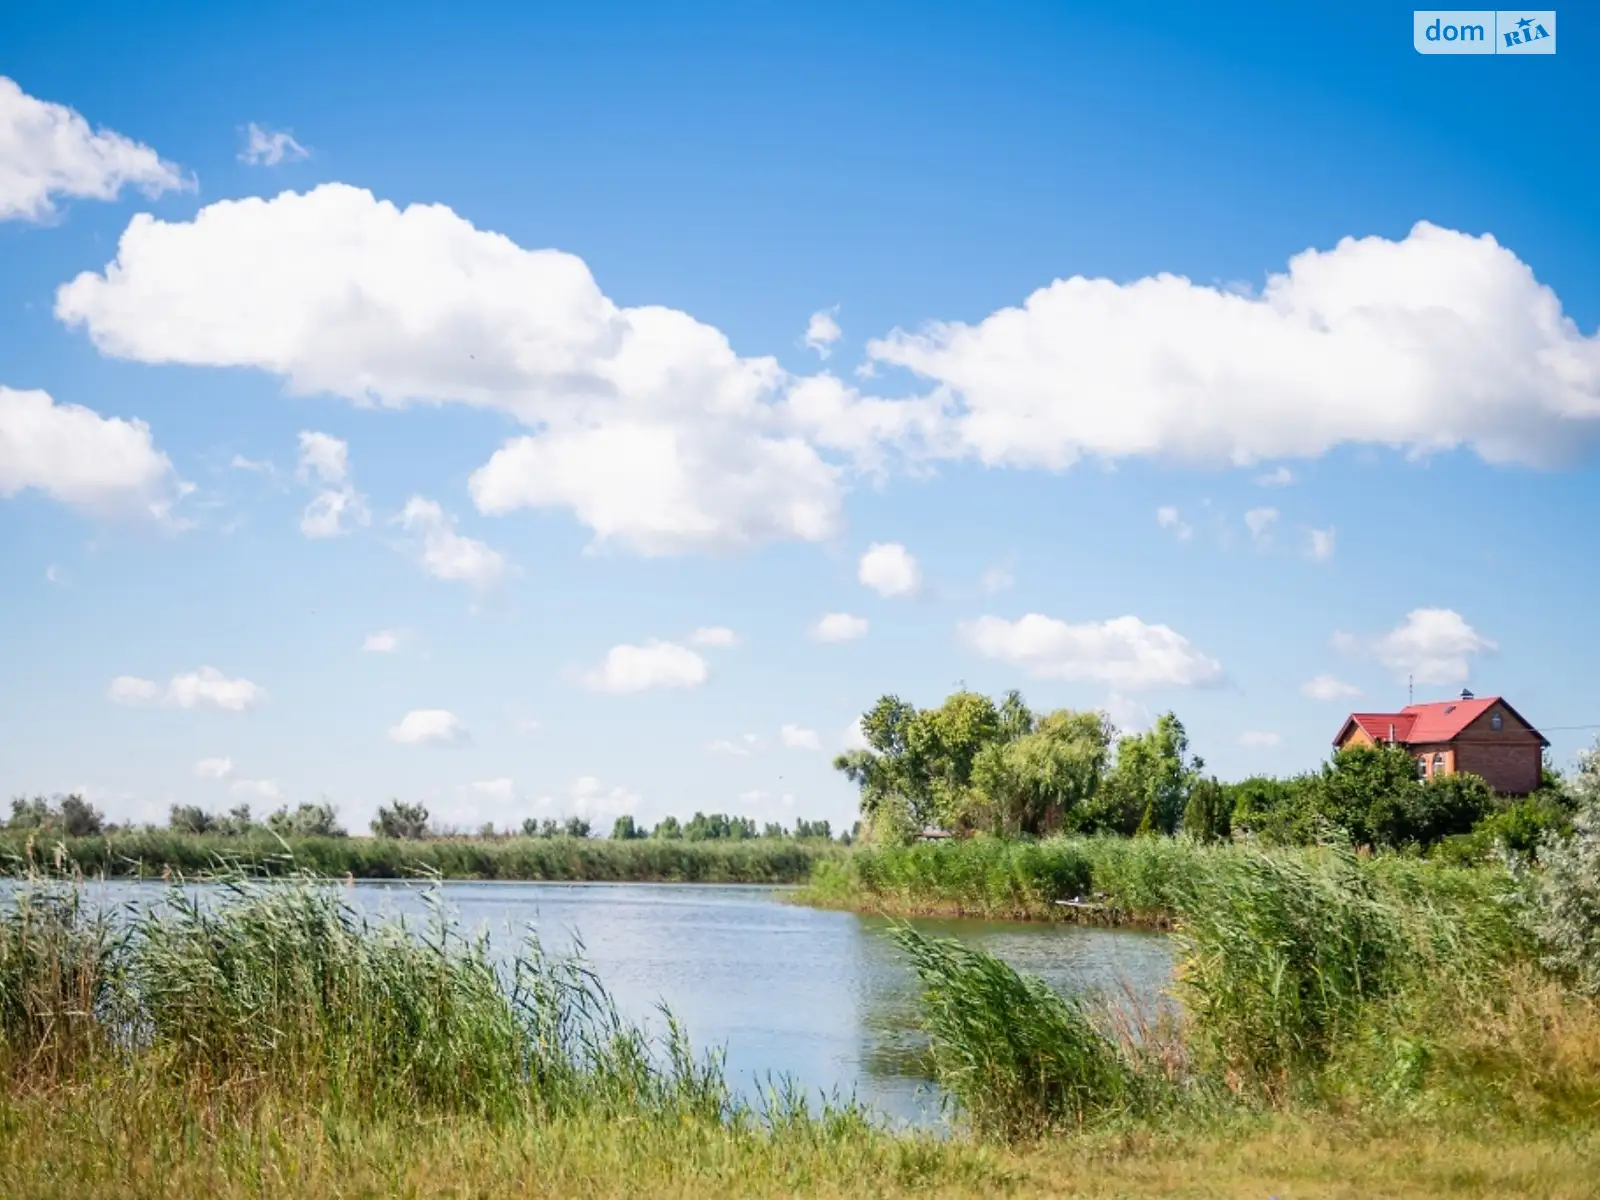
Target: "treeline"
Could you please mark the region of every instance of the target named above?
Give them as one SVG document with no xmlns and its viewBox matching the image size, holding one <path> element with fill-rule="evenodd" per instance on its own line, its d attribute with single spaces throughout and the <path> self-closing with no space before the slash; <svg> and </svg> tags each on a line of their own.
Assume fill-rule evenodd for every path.
<svg viewBox="0 0 1600 1200">
<path fill-rule="evenodd" d="M 331 803 L 287 805 L 258 820 L 246 804 L 216 814 L 194 805 L 171 805 L 166 829 L 182 834 L 233 839 L 264 833 L 288 840 L 349 837 Z M 379 808 L 369 827 L 373 838 L 414 841 L 471 839 L 501 841 L 513 838 L 594 838 L 592 823 L 581 817 L 525 819 L 517 828 L 500 828 L 488 823 L 471 834 L 434 823 L 426 805 L 396 800 Z M 797 819 L 791 829 L 772 821 L 758 827 L 752 818 L 697 812 L 686 822 L 669 815 L 648 830 L 627 813 L 615 819 L 609 835 L 611 840 L 736 841 L 754 839 L 834 840 L 830 821 Z M 14 798 L 5 828 L 10 832 L 74 838 L 129 831 L 138 827 L 107 822 L 99 809 L 76 794 L 58 797 Z M 838 835 L 842 845 L 851 842 L 850 831 Z"/>
<path fill-rule="evenodd" d="M 1143 733 L 1121 735 L 1101 712 L 1066 710 L 1035 714 L 1015 690 L 1000 700 L 960 690 L 935 708 L 920 709 L 894 695 L 883 696 L 861 719 L 867 748 L 839 755 L 833 764 L 859 786 L 863 826 L 878 843 L 906 842 L 927 831 L 1001 836 L 1187 834 L 1204 841 L 1250 835 L 1270 844 L 1289 845 L 1344 839 L 1357 846 L 1434 848 L 1442 844 L 1464 856 L 1479 856 L 1497 843 L 1525 851 L 1553 832 L 1565 832 L 1585 795 L 1600 791 L 1600 750 L 1585 755 L 1571 780 L 1547 767 L 1544 786 L 1533 795 L 1515 800 L 1499 797 L 1478 777 L 1460 773 L 1422 781 L 1410 752 L 1394 746 L 1339 751 L 1317 769 L 1288 779 L 1259 777 L 1227 784 L 1206 773 L 1203 759 L 1191 753 L 1183 723 L 1169 711 Z"/>
</svg>

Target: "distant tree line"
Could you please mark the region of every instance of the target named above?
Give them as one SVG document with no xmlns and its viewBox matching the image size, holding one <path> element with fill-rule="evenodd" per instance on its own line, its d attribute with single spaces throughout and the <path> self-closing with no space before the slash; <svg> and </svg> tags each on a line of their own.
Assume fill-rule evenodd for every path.
<svg viewBox="0 0 1600 1200">
<path fill-rule="evenodd" d="M 1063 709 L 1038 715 L 1013 690 L 1000 700 L 962 689 L 934 708 L 920 709 L 896 696 L 884 695 L 861 719 L 866 748 L 840 754 L 833 764 L 859 787 L 863 829 L 875 840 L 904 841 L 929 831 L 1031 838 L 1055 833 L 1190 836 L 1209 841 L 1247 834 L 1278 845 L 1342 838 L 1355 845 L 1432 848 L 1448 841 L 1480 850 L 1492 841 L 1527 850 L 1549 831 L 1567 828 L 1587 788 L 1600 788 L 1600 754 L 1586 755 L 1572 781 L 1547 768 L 1544 786 L 1532 796 L 1513 800 L 1497 796 L 1481 778 L 1465 773 L 1420 780 L 1411 753 L 1398 746 L 1341 750 L 1317 769 L 1287 779 L 1258 777 L 1227 784 L 1205 773 L 1203 760 L 1191 752 L 1183 723 L 1169 711 L 1142 733 L 1120 735 L 1104 713 Z"/>
<path fill-rule="evenodd" d="M 336 809 L 328 802 L 284 806 L 258 820 L 247 805 L 238 805 L 221 814 L 193 805 L 175 804 L 170 807 L 167 828 L 180 833 L 234 838 L 264 832 L 285 838 L 348 837 L 347 830 L 338 822 Z M 666 816 L 652 829 L 646 829 L 627 813 L 615 819 L 609 836 L 616 841 L 649 838 L 694 841 L 791 838 L 805 840 L 833 840 L 830 822 L 798 819 L 791 830 L 771 821 L 758 828 L 751 818 L 696 812 L 686 823 Z M 122 828 L 106 822 L 101 811 L 76 794 L 52 798 L 38 797 L 13 799 L 7 830 L 68 837 L 90 836 Z M 426 805 L 394 800 L 379 807 L 369 827 L 373 837 L 401 840 L 422 840 L 461 837 L 461 833 L 434 825 Z M 560 820 L 527 818 L 515 829 L 500 830 L 491 824 L 480 827 L 475 836 L 483 839 L 524 838 L 588 838 L 595 835 L 589 820 L 573 815 Z M 844 832 L 838 840 L 848 843 L 851 835 Z"/>
</svg>

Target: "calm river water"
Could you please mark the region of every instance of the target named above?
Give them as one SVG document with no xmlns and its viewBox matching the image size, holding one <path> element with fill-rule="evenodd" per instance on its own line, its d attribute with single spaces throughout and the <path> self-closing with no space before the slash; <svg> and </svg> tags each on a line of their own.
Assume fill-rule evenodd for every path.
<svg viewBox="0 0 1600 1200">
<path fill-rule="evenodd" d="M 730 1075 L 744 1089 L 759 1087 L 768 1076 L 788 1075 L 814 1093 L 854 1096 L 894 1120 L 923 1123 L 939 1116 L 938 1093 L 916 1070 L 912 1024 L 916 980 L 883 934 L 883 920 L 784 903 L 782 888 L 734 886 L 448 882 L 441 886 L 446 904 L 466 931 L 488 930 L 492 942 L 510 952 L 531 925 L 551 952 L 570 948 L 575 936 L 626 1014 L 660 1028 L 656 1005 L 663 1001 L 684 1024 L 697 1050 L 723 1046 Z M 1157 1005 L 1172 972 L 1168 944 L 1162 935 L 1068 926 L 970 921 L 920 921 L 919 927 L 982 947 L 1065 992 L 1128 987 L 1144 1004 Z M 373 915 L 425 913 L 422 888 L 404 883 L 359 883 L 352 889 L 358 907 Z M 156 893 L 152 885 L 109 884 L 117 900 Z"/>
</svg>

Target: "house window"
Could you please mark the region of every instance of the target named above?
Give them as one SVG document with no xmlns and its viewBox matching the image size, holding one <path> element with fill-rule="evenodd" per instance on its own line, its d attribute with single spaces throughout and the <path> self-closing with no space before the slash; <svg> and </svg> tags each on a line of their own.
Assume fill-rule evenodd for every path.
<svg viewBox="0 0 1600 1200">
<path fill-rule="evenodd" d="M 1492 730 L 1497 732 L 1501 731 L 1503 724 L 1502 714 L 1496 712 L 1491 717 L 1491 726 Z"/>
<path fill-rule="evenodd" d="M 1442 752 L 1433 754 L 1432 773 L 1435 776 L 1442 775 L 1445 770 L 1445 761 L 1444 756 Z"/>
<path fill-rule="evenodd" d="M 1426 755 L 1420 755 L 1416 761 L 1418 778 L 1426 778 L 1428 761 Z"/>
</svg>

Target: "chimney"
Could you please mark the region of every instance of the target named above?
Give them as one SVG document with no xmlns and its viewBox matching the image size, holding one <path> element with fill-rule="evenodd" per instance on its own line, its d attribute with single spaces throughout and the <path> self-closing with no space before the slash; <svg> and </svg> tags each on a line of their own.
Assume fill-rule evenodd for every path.
<svg viewBox="0 0 1600 1200">
<path fill-rule="evenodd" d="M 1469 689 L 1463 689 L 1460 695 L 1460 699 L 1466 701 L 1474 699 L 1474 695 Z"/>
<path fill-rule="evenodd" d="M 1392 721 L 1388 728 L 1388 741 L 1393 744 L 1396 740 L 1396 726 Z"/>
</svg>

